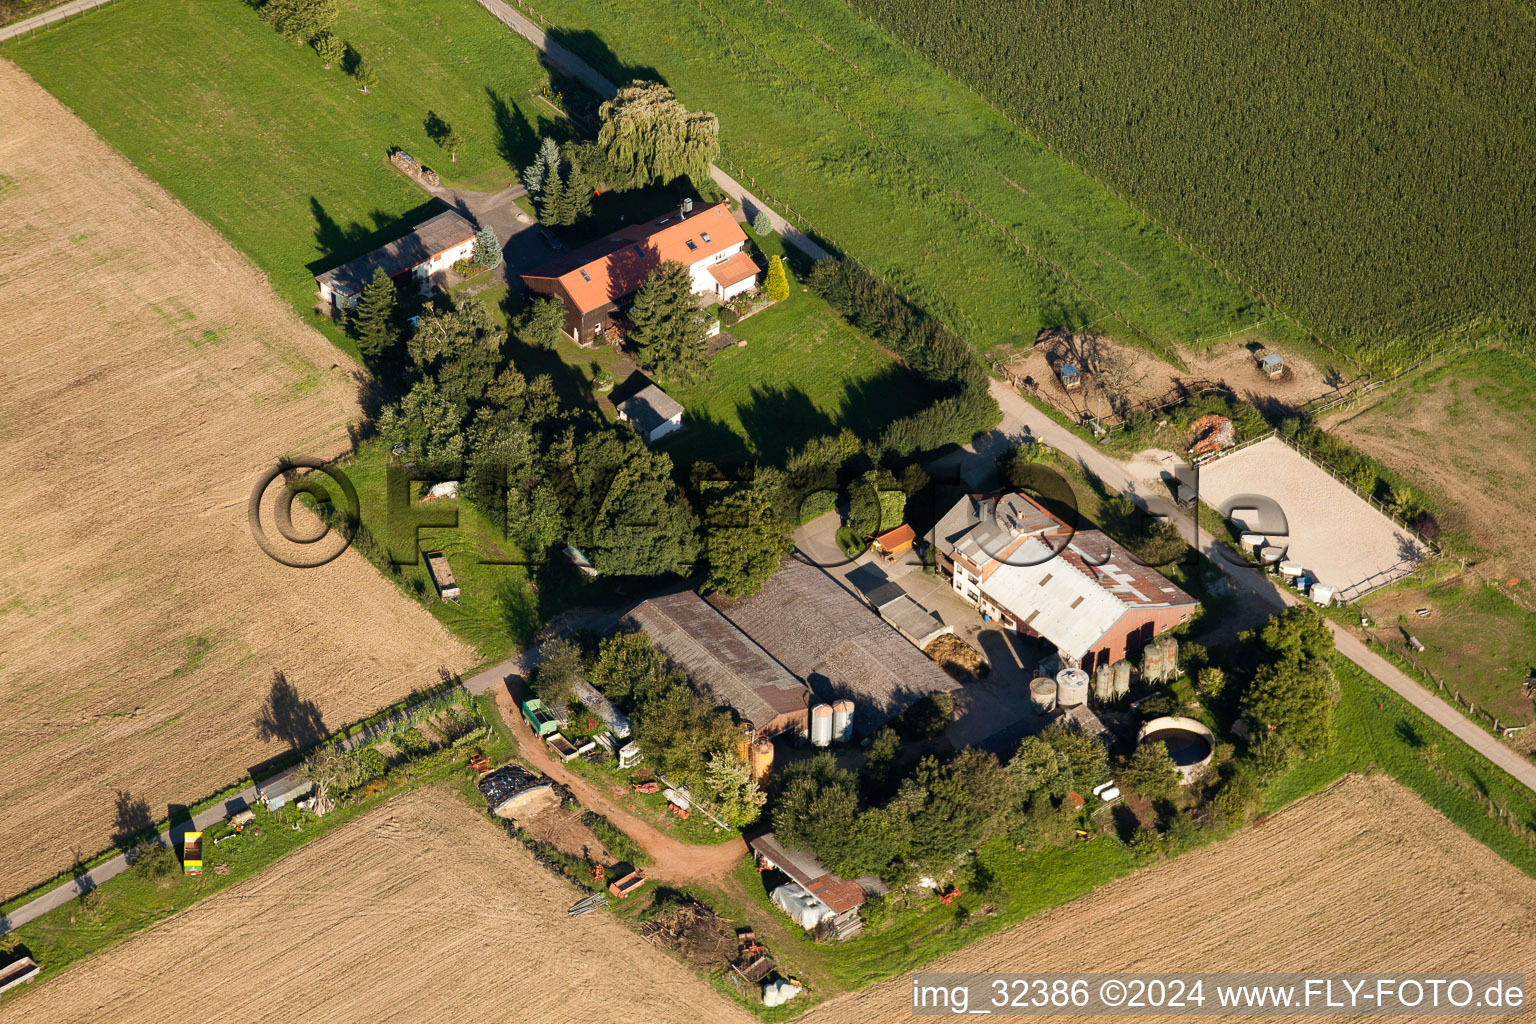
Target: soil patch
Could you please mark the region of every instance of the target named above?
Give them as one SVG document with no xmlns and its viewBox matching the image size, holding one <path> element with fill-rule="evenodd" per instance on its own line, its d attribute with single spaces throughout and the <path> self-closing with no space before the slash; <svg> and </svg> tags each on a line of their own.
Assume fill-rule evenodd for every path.
<svg viewBox="0 0 1536 1024">
<path fill-rule="evenodd" d="M 349 447 L 347 427 L 361 416 L 355 367 L 281 302 L 249 263 L 10 63 L 0 60 L 0 163 L 8 184 L 0 198 L 0 308 L 7 341 L 0 367 L 0 461 L 11 470 L 0 508 L 10 542 L 0 572 L 0 817 L 13 837 L 0 870 L 0 897 L 20 892 L 111 844 L 122 807 L 129 824 L 166 816 L 168 805 L 198 800 L 326 728 L 340 727 L 473 662 L 473 654 L 361 558 L 348 553 L 315 570 L 281 566 L 258 548 L 247 522 L 247 499 L 258 476 L 284 454 L 336 455 Z M 310 529 L 304 509 L 296 506 L 296 529 Z"/>
</svg>

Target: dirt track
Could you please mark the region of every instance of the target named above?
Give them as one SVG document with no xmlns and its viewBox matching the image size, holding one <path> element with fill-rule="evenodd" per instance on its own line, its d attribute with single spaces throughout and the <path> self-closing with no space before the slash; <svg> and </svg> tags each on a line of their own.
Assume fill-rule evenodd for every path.
<svg viewBox="0 0 1536 1024">
<path fill-rule="evenodd" d="M 246 528 L 246 498 L 260 470 L 284 454 L 334 455 L 347 447 L 346 426 L 360 416 L 350 362 L 294 316 L 246 261 L 7 61 L 0 63 L 0 318 L 7 341 L 0 367 L 0 458 L 9 473 L 0 498 L 6 541 L 0 584 L 0 815 L 10 838 L 0 870 L 0 899 L 23 890 L 110 843 L 118 791 L 146 800 L 151 817 L 165 818 L 168 803 L 202 798 L 287 747 L 285 735 L 261 738 L 255 721 L 279 669 L 295 690 L 286 736 L 354 720 L 436 678 L 438 666 L 464 669 L 474 656 L 360 558 L 346 555 L 319 570 L 285 569 L 261 554 Z"/>
<path fill-rule="evenodd" d="M 309 1024 L 316 1022 L 524 1021 L 545 1024 L 598 1020 L 745 1024 L 752 1019 L 720 998 L 702 981 L 602 912 L 571 921 L 564 911 L 577 895 L 451 792 L 424 791 L 398 799 L 310 845 L 276 867 L 56 977 L 6 1008 L 7 1021 L 59 1024 L 109 1019 L 126 1024 L 160 1024 L 172 1020 Z"/>
<path fill-rule="evenodd" d="M 1536 974 L 1536 881 L 1502 860 L 1388 777 L 1351 777 L 1222 843 L 1130 877 L 933 963 L 931 971 L 1025 972 L 1364 971 L 1398 972 L 1515 971 Z M 826 1004 L 805 1017 L 807 1024 L 903 1021 L 911 1016 L 911 980 L 903 976 Z"/>
<path fill-rule="evenodd" d="M 704 880 L 723 880 L 746 853 L 745 843 L 739 838 L 711 846 L 689 844 L 668 836 L 633 814 L 584 778 L 567 770 L 532 733 L 518 710 L 512 692 L 504 685 L 495 689 L 500 713 L 517 734 L 520 756 L 540 772 L 569 787 L 583 805 L 605 816 L 641 846 L 653 859 L 643 872 L 651 878 L 686 882 Z"/>
</svg>

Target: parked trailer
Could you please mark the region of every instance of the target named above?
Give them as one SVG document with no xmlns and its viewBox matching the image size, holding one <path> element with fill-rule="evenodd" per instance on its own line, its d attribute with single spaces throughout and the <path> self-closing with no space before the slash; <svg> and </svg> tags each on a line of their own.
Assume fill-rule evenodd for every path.
<svg viewBox="0 0 1536 1024">
<path fill-rule="evenodd" d="M 36 978 L 43 968 L 29 956 L 25 956 L 0 968 L 0 994 L 11 988 L 31 981 Z"/>
<path fill-rule="evenodd" d="M 201 875 L 203 867 L 203 833 L 199 831 L 188 831 L 183 838 L 183 867 L 185 875 Z"/>
<path fill-rule="evenodd" d="M 554 715 L 541 700 L 534 698 L 523 702 L 522 707 L 522 713 L 528 725 L 535 735 L 541 737 L 546 737 L 558 732 L 559 724 Z"/>
<path fill-rule="evenodd" d="M 428 569 L 440 598 L 445 601 L 459 602 L 460 590 L 457 584 L 445 553 L 441 551 L 425 553 Z"/>
</svg>

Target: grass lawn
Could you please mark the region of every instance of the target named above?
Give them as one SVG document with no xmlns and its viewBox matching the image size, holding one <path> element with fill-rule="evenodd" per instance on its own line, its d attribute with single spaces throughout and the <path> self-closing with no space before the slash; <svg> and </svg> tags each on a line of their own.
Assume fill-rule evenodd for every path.
<svg viewBox="0 0 1536 1024">
<path fill-rule="evenodd" d="M 531 644 L 541 625 L 559 611 L 581 601 L 603 583 L 587 583 L 559 557 L 545 564 L 523 565 L 521 552 L 490 522 L 466 501 L 444 500 L 416 508 L 436 514 L 457 511 L 458 527 L 422 527 L 417 538 L 420 552 L 443 550 L 462 592 L 459 604 L 439 600 L 424 558 L 413 565 L 401 565 L 396 572 L 383 564 L 378 550 L 361 549 L 390 578 L 465 641 L 473 645 L 486 663 L 499 661 Z M 387 535 L 387 448 L 377 440 L 362 443 L 356 456 L 342 466 L 357 490 L 363 524 L 383 543 Z M 402 552 L 412 550 L 408 530 L 396 534 L 396 544 Z"/>
<path fill-rule="evenodd" d="M 253 259 L 283 297 L 347 351 L 356 351 L 332 326 L 309 312 L 317 299 L 312 276 L 397 236 L 443 206 L 387 163 L 388 149 L 399 145 L 439 172 L 446 183 L 492 189 L 513 180 L 509 160 L 522 161 L 532 152 L 546 119 L 527 92 L 549 80 L 534 51 L 467 0 L 427 5 L 401 0 L 372 0 L 342 5 L 335 32 L 368 58 L 380 80 L 368 96 L 340 69 L 324 70 L 312 49 L 287 44 L 244 3 L 203 0 L 137 0 L 104 8 L 56 29 L 8 42 L 1 49 L 143 170 Z M 467 141 L 455 164 L 427 138 L 423 122 L 431 110 L 457 128 Z"/>
<path fill-rule="evenodd" d="M 981 99 L 841 3 L 789 0 L 769 4 L 717 0 L 533 0 L 554 39 L 578 53 L 613 81 L 660 76 L 689 107 L 714 111 L 721 119 L 724 170 L 740 175 L 766 201 L 803 218 L 810 229 L 869 265 L 983 348 L 999 342 L 1032 342 L 1040 326 L 1108 319 L 1099 328 L 1158 341 L 1212 338 L 1269 316 L 1251 296 L 1132 208 L 1002 117 Z"/>
<path fill-rule="evenodd" d="M 1493 713 L 1504 724 L 1531 723 L 1536 717 L 1536 711 L 1522 689 L 1527 674 L 1536 670 L 1536 618 L 1499 591 L 1471 577 L 1457 576 L 1440 583 L 1411 580 L 1374 593 L 1361 603 L 1361 610 L 1374 621 L 1373 635 L 1410 666 L 1428 672 L 1478 706 Z M 1408 635 L 1416 636 L 1425 646 L 1423 653 L 1411 650 L 1405 641 Z M 1429 616 L 1418 616 L 1419 608 L 1429 608 Z"/>
<path fill-rule="evenodd" d="M 707 378 L 686 386 L 661 379 L 657 382 L 686 408 L 685 430 L 660 444 L 680 465 L 706 460 L 722 466 L 752 462 L 777 463 L 808 440 L 847 428 L 862 438 L 876 439 L 886 425 L 929 404 L 933 396 L 921 379 L 900 365 L 874 341 L 851 326 L 825 303 L 792 278 L 789 298 L 722 330 L 747 343 L 746 348 L 726 348 L 711 358 Z M 782 253 L 782 242 L 776 235 L 760 236 L 746 228 L 765 254 Z"/>
</svg>

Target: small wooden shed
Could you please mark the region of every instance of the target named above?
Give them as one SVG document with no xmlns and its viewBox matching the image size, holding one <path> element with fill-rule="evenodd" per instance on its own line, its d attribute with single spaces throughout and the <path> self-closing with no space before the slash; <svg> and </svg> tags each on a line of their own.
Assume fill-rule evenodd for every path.
<svg viewBox="0 0 1536 1024">
<path fill-rule="evenodd" d="M 1259 360 L 1259 367 L 1265 375 L 1271 378 L 1277 378 L 1283 375 L 1285 368 L 1284 358 L 1276 353 L 1266 353 Z"/>
<path fill-rule="evenodd" d="M 896 528 L 875 537 L 873 544 L 877 552 L 888 558 L 894 559 L 907 552 L 913 547 L 916 537 L 915 532 L 910 525 L 904 524 Z"/>
<path fill-rule="evenodd" d="M 1064 389 L 1073 390 L 1081 387 L 1083 379 L 1081 371 L 1072 363 L 1063 363 L 1058 370 L 1058 377 Z"/>
</svg>

